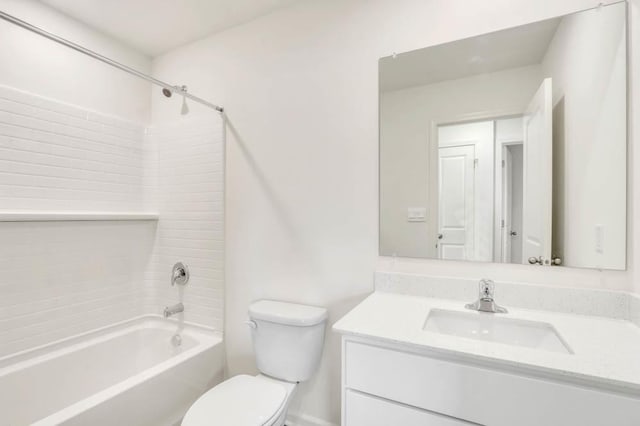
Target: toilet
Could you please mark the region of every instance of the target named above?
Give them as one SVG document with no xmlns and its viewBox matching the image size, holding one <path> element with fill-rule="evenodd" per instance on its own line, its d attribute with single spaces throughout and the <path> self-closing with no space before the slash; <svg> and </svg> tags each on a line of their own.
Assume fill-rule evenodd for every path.
<svg viewBox="0 0 640 426">
<path fill-rule="evenodd" d="M 297 384 L 310 379 L 317 369 L 322 352 L 327 314 L 327 310 L 323 308 L 278 301 L 261 300 L 251 304 L 249 308 L 249 319 L 247 323 L 250 328 L 257 366 L 261 373 L 255 376 L 245 375 L 238 375 L 227 380 L 206 392 L 189 408 L 181 424 L 183 426 L 203 426 L 222 425 L 245 426 L 284 426 L 288 408 Z"/>
</svg>

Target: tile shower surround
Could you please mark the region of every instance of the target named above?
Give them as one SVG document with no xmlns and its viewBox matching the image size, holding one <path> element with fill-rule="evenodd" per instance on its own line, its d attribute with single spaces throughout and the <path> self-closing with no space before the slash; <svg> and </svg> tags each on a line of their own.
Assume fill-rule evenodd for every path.
<svg viewBox="0 0 640 426">
<path fill-rule="evenodd" d="M 4 272 L 0 282 L 0 356 L 33 347 L 145 313 L 161 313 L 163 306 L 183 299 L 186 307 L 185 319 L 221 330 L 223 325 L 223 198 L 224 158 L 222 120 L 218 114 L 205 117 L 177 117 L 176 122 L 149 127 L 0 85 L 0 208 L 4 211 L 58 211 L 129 212 L 156 211 L 160 213 L 160 221 L 0 222 L 0 264 Z M 173 263 L 180 260 L 190 265 L 192 276 L 188 289 L 171 288 L 168 277 Z"/>
</svg>

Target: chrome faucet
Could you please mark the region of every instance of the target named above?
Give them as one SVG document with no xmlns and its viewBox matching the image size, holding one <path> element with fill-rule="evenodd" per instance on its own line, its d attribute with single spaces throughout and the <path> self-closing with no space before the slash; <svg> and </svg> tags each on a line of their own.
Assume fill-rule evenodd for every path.
<svg viewBox="0 0 640 426">
<path fill-rule="evenodd" d="M 188 267 L 182 262 L 178 262 L 172 267 L 171 282 L 172 287 L 177 284 L 182 286 L 186 285 L 189 280 L 190 276 Z"/>
<path fill-rule="evenodd" d="M 481 279 L 479 283 L 479 297 L 477 301 L 473 303 L 465 305 L 465 308 L 478 311 L 494 313 L 507 313 L 508 311 L 504 308 L 497 305 L 494 300 L 494 290 L 495 285 L 493 281 L 489 279 Z"/>
<path fill-rule="evenodd" d="M 181 302 L 174 305 L 170 306 L 164 308 L 164 312 L 163 314 L 165 318 L 168 318 L 174 315 L 179 313 L 184 312 L 184 306 Z"/>
</svg>

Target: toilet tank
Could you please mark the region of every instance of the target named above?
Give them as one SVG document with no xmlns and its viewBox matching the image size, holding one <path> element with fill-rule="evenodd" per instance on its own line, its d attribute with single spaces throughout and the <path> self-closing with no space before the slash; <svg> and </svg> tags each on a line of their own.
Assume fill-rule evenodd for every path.
<svg viewBox="0 0 640 426">
<path fill-rule="evenodd" d="M 268 300 L 261 300 L 251 304 L 249 308 L 250 325 L 254 350 L 258 369 L 264 374 L 279 379 L 291 382 L 299 382 L 308 380 L 316 372 L 322 353 L 327 313 L 325 308 Z"/>
</svg>

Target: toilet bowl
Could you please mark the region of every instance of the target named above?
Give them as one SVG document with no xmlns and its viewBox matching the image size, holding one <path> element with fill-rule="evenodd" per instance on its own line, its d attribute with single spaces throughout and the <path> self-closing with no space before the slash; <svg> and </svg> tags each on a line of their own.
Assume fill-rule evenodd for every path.
<svg viewBox="0 0 640 426">
<path fill-rule="evenodd" d="M 203 394 L 189 409 L 182 422 L 183 426 L 239 425 L 279 426 L 284 424 L 287 409 L 296 384 L 277 380 L 263 375 L 252 376 L 246 375 L 238 375 L 222 383 Z"/>
<path fill-rule="evenodd" d="M 249 309 L 249 322 L 257 365 L 262 374 L 255 376 L 239 375 L 229 379 L 211 389 L 201 396 L 188 410 L 181 424 L 183 426 L 201 426 L 222 425 L 245 426 L 284 426 L 288 408 L 298 382 L 308 380 L 316 370 L 322 352 L 327 311 L 323 308 L 276 301 L 262 300 L 252 304 Z"/>
</svg>

